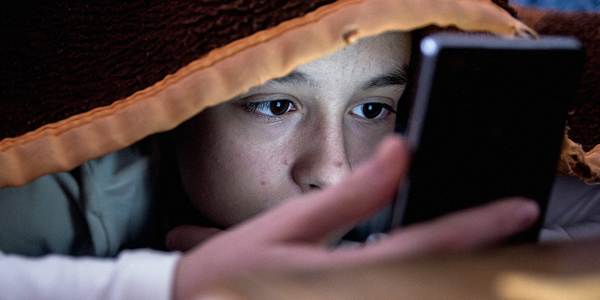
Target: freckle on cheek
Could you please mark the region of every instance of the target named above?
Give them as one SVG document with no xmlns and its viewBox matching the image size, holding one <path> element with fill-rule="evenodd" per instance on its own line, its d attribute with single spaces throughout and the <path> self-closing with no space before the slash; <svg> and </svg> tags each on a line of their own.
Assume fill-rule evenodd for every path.
<svg viewBox="0 0 600 300">
<path fill-rule="evenodd" d="M 337 162 L 333 164 L 337 167 L 341 167 L 343 163 L 344 162 Z"/>
</svg>

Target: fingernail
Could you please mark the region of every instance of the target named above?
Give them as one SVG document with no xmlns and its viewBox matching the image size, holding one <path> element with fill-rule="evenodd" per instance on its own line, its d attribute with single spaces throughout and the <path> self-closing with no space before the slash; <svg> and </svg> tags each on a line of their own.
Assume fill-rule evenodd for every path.
<svg viewBox="0 0 600 300">
<path fill-rule="evenodd" d="M 522 227 L 529 227 L 535 223 L 538 218 L 540 213 L 540 209 L 538 203 L 532 200 L 528 199 L 523 199 L 522 204 L 519 210 L 518 214 L 521 221 L 520 222 Z"/>
<path fill-rule="evenodd" d="M 373 244 L 383 240 L 387 238 L 388 236 L 388 234 L 384 233 L 371 233 L 367 238 L 365 242 L 368 244 Z"/>
</svg>

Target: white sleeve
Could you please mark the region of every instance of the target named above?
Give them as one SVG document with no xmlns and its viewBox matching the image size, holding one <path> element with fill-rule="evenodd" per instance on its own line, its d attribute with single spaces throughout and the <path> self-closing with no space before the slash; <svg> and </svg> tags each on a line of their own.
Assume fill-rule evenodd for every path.
<svg viewBox="0 0 600 300">
<path fill-rule="evenodd" d="M 154 299 L 167 300 L 171 299 L 172 283 L 177 262 L 180 257 L 180 253 L 168 253 L 144 249 L 123 251 L 116 259 L 85 257 L 73 257 L 58 255 L 49 255 L 35 258 L 0 253 L 0 299 L 143 299 L 147 300 Z"/>
</svg>

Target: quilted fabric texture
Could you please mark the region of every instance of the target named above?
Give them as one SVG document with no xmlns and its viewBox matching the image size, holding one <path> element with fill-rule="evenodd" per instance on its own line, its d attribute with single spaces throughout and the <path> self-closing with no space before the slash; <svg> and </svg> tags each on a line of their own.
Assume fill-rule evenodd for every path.
<svg viewBox="0 0 600 300">
<path fill-rule="evenodd" d="M 290 19 L 300 16 L 334 0 L 229 1 L 130 1 L 116 5 L 114 1 L 54 1 L 38 4 L 6 3 L 0 11 L 1 32 L 0 67 L 0 139 L 18 136 L 46 124 L 55 122 L 100 106 L 105 106 L 150 86 L 212 50 L 261 30 L 269 28 Z"/>
</svg>

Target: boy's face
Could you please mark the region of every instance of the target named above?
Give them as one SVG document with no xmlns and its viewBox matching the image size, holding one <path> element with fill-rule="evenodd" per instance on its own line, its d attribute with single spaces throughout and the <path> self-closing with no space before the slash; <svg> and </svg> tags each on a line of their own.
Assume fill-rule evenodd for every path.
<svg viewBox="0 0 600 300">
<path fill-rule="evenodd" d="M 406 86 L 405 70 L 410 58 L 410 35 L 403 33 L 388 33 L 379 36 L 362 40 L 331 55 L 311 62 L 298 68 L 288 76 L 270 81 L 220 105 L 207 109 L 180 128 L 177 138 L 178 159 L 184 186 L 193 203 L 205 217 L 220 226 L 227 227 L 249 218 L 290 197 L 335 184 L 350 172 L 352 168 L 372 153 L 382 137 L 393 132 L 398 101 Z"/>
</svg>

